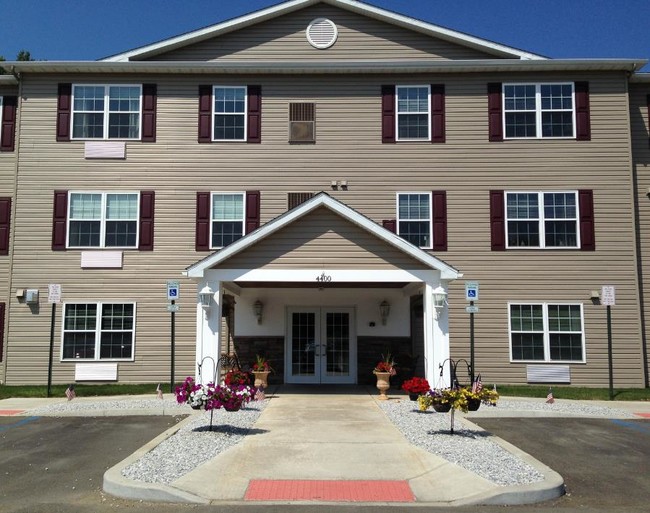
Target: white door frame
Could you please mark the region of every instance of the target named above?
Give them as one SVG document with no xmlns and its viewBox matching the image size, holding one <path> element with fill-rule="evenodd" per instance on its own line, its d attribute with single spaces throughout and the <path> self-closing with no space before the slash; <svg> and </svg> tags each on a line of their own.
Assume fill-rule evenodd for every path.
<svg viewBox="0 0 650 513">
<path fill-rule="evenodd" d="M 285 383 L 324 384 L 355 384 L 357 380 L 357 352 L 356 317 L 354 307 L 326 306 L 312 306 L 308 307 L 287 307 L 286 316 L 285 361 Z M 315 345 L 314 349 L 315 366 L 314 375 L 308 376 L 295 376 L 291 375 L 292 363 L 292 313 L 315 313 Z M 326 327 L 326 313 L 349 313 L 349 353 L 348 357 L 349 373 L 345 375 L 327 376 Z"/>
</svg>

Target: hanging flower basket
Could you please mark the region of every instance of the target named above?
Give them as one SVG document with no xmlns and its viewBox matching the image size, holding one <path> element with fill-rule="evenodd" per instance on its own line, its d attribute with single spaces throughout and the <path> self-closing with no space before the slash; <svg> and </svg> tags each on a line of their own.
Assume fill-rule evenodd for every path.
<svg viewBox="0 0 650 513">
<path fill-rule="evenodd" d="M 450 411 L 451 409 L 451 404 L 449 403 L 439 403 L 433 402 L 432 407 L 436 412 L 441 413 L 446 413 Z"/>
</svg>

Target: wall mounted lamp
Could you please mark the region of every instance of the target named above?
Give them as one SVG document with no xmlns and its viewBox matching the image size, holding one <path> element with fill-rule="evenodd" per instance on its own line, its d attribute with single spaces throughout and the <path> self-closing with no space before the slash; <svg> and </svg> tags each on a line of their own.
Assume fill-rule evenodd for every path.
<svg viewBox="0 0 650 513">
<path fill-rule="evenodd" d="M 381 319 L 382 325 L 386 325 L 387 319 L 390 313 L 390 305 L 385 299 L 379 306 L 380 315 Z"/>
<path fill-rule="evenodd" d="M 204 286 L 198 294 L 199 300 L 203 309 L 208 310 L 211 306 L 214 294 L 213 290 L 211 289 L 209 285 Z"/>
<path fill-rule="evenodd" d="M 432 291 L 433 305 L 436 310 L 440 310 L 447 305 L 446 297 L 447 299 L 447 292 L 440 286 Z"/>
<path fill-rule="evenodd" d="M 259 300 L 257 300 L 253 305 L 253 311 L 259 325 L 262 323 L 263 309 L 263 303 Z"/>
</svg>

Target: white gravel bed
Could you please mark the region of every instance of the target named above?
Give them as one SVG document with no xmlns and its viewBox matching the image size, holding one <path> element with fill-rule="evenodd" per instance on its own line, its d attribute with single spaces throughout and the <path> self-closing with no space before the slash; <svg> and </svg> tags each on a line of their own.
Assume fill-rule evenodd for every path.
<svg viewBox="0 0 650 513">
<path fill-rule="evenodd" d="M 38 407 L 29 410 L 28 414 L 37 416 L 40 415 L 44 416 L 51 415 L 53 416 L 64 413 L 85 412 L 115 410 L 143 410 L 162 409 L 180 414 L 190 414 L 191 410 L 186 404 L 178 404 L 175 398 L 171 396 L 168 398 L 159 399 L 155 397 L 148 399 L 135 399 L 113 400 L 106 401 L 99 398 L 95 400 L 85 401 L 81 401 L 77 399 Z"/>
<path fill-rule="evenodd" d="M 546 412 L 550 413 L 555 412 L 564 415 L 612 418 L 610 417 L 624 417 L 635 418 L 635 415 L 624 410 L 610 407 L 593 405 L 586 401 L 557 400 L 551 404 L 540 401 L 510 400 L 506 399 L 500 399 L 497 404 L 494 410 L 508 410 Z"/>
<path fill-rule="evenodd" d="M 474 429 L 464 422 L 460 415 L 455 415 L 454 434 L 450 434 L 450 413 L 437 413 L 432 410 L 419 412 L 416 403 L 408 400 L 378 402 L 383 411 L 402 433 L 410 443 L 460 466 L 498 485 L 505 486 L 527 484 L 541 481 L 545 478 L 535 469 L 494 442 L 490 440 L 490 434 L 484 431 Z"/>
<path fill-rule="evenodd" d="M 122 475 L 130 479 L 151 483 L 169 484 L 225 450 L 238 443 L 248 434 L 268 402 L 268 398 L 263 401 L 253 401 L 249 403 L 238 412 L 228 412 L 222 409 L 214 410 L 213 431 L 209 431 L 210 421 L 210 412 L 203 412 L 194 416 L 193 420 L 186 424 L 177 432 L 141 458 L 122 470 Z"/>
</svg>

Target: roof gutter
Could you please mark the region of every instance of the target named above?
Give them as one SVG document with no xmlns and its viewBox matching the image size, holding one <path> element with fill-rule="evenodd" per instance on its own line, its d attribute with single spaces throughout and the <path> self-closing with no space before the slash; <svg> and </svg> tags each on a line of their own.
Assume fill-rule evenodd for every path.
<svg viewBox="0 0 650 513">
<path fill-rule="evenodd" d="M 625 71 L 633 73 L 647 64 L 648 60 L 632 59 L 562 59 L 540 60 L 500 59 L 488 59 L 486 60 L 464 60 L 444 61 L 440 60 L 404 61 L 363 60 L 342 62 L 322 61 L 300 61 L 206 62 L 184 61 L 177 62 L 159 61 L 132 62 L 80 61 L 11 61 L 3 63 L 3 67 L 14 73 L 147 73 L 184 74 L 348 74 L 393 73 L 455 73 L 562 71 Z"/>
</svg>

